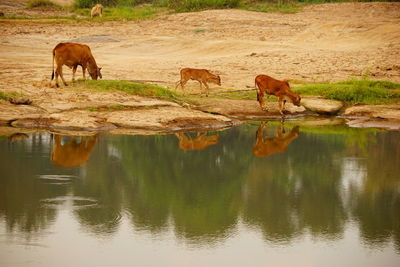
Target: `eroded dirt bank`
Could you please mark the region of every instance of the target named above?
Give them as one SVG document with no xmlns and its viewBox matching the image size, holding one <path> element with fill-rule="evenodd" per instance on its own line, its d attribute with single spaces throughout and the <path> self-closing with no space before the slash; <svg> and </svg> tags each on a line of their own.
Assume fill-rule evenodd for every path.
<svg viewBox="0 0 400 267">
<path fill-rule="evenodd" d="M 187 127 L 191 129 L 206 127 L 224 127 L 238 123 L 234 118 L 241 117 L 244 113 L 250 116 L 265 118 L 276 115 L 275 103 L 268 113 L 261 113 L 255 101 L 234 101 L 200 98 L 200 109 L 229 116 L 233 108 L 240 109 L 242 113 L 230 119 L 172 103 L 133 96 L 118 92 L 106 93 L 78 91 L 68 87 L 58 89 L 50 87 L 48 83 L 51 72 L 51 50 L 59 42 L 71 41 L 89 44 L 106 79 L 145 80 L 158 85 L 172 87 L 179 78 L 179 69 L 183 67 L 207 68 L 221 75 L 222 87 L 211 86 L 211 92 L 250 88 L 254 86 L 254 78 L 257 74 L 264 73 L 280 79 L 287 78 L 308 82 L 341 80 L 368 74 L 371 78 L 395 81 L 400 81 L 400 3 L 339 3 L 309 6 L 302 12 L 295 14 L 262 13 L 239 10 L 215 10 L 193 13 L 162 15 L 154 19 L 140 22 L 74 23 L 61 23 L 36 21 L 0 20 L 0 89 L 5 92 L 18 91 L 33 100 L 33 106 L 15 106 L 4 101 L 0 101 L 0 120 L 21 127 L 52 127 L 56 129 L 95 130 L 110 130 L 118 128 L 157 130 L 171 130 Z M 342 113 L 351 119 L 370 118 L 398 123 L 400 119 L 399 105 L 391 105 L 382 113 L 372 112 L 376 107 L 364 107 L 363 111 L 354 109 Z M 198 92 L 198 82 L 189 82 L 187 89 L 189 93 Z M 67 80 L 71 79 L 71 72 L 64 66 L 64 72 Z M 110 110 L 105 107 L 124 106 L 124 110 Z M 305 110 L 296 110 L 293 116 L 304 114 Z"/>
</svg>

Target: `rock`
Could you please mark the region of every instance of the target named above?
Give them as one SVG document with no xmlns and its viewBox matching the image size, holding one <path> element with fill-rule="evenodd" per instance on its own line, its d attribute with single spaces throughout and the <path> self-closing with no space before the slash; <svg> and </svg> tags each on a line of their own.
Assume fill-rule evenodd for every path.
<svg viewBox="0 0 400 267">
<path fill-rule="evenodd" d="M 400 131 L 400 120 L 392 120 L 373 118 L 361 118 L 359 119 L 352 119 L 347 122 L 347 123 L 350 127 L 359 128 L 375 128 L 391 130 L 395 130 Z"/>
<path fill-rule="evenodd" d="M 338 113 L 343 106 L 343 104 L 341 101 L 324 99 L 322 98 L 304 98 L 301 100 L 301 104 L 307 109 L 311 111 L 315 112 L 319 114 L 323 114 L 334 115 Z"/>
<path fill-rule="evenodd" d="M 394 104 L 390 105 L 357 105 L 346 108 L 346 109 L 343 114 L 346 117 L 352 118 L 357 117 L 368 117 L 380 119 L 396 120 L 400 120 L 400 106 L 397 104 Z"/>
<path fill-rule="evenodd" d="M 32 100 L 31 100 L 27 98 L 21 97 L 13 97 L 9 99 L 9 102 L 16 105 L 28 105 L 32 104 Z"/>
</svg>

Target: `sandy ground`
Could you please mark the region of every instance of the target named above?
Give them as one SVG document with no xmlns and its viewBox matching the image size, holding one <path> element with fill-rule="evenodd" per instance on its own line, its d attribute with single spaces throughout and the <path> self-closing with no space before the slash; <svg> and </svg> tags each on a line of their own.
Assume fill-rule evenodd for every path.
<svg viewBox="0 0 400 267">
<path fill-rule="evenodd" d="M 69 88 L 54 89 L 47 86 L 51 73 L 51 51 L 57 43 L 67 41 L 85 43 L 90 46 L 99 66 L 103 67 L 102 72 L 104 79 L 145 80 L 159 85 L 172 87 L 179 78 L 179 69 L 185 67 L 206 68 L 221 76 L 222 87 L 211 85 L 211 92 L 224 90 L 254 88 L 254 76 L 263 73 L 280 79 L 287 78 L 306 82 L 321 81 L 335 81 L 367 75 L 373 79 L 380 79 L 400 82 L 400 3 L 337 3 L 308 6 L 302 12 L 294 14 L 264 13 L 239 10 L 212 10 L 203 12 L 162 15 L 154 19 L 138 22 L 74 23 L 59 23 L 38 21 L 0 20 L 0 89 L 6 91 L 17 91 L 42 102 L 62 103 L 71 93 Z M 198 82 L 188 82 L 188 92 L 198 92 Z M 71 72 L 64 66 L 65 77 L 71 80 Z M 75 102 L 71 96 L 67 102 Z M 79 68 L 78 77 L 82 74 Z"/>
</svg>

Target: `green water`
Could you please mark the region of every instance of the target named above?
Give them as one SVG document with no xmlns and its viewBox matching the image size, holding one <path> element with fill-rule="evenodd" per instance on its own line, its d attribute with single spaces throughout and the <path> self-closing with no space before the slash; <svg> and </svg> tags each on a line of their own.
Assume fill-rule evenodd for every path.
<svg viewBox="0 0 400 267">
<path fill-rule="evenodd" d="M 0 137 L 0 266 L 400 266 L 400 133 L 368 129 L 351 129 L 344 126 L 309 128 L 286 124 L 284 130 L 276 124 L 267 123 L 263 132 L 258 122 L 222 131 L 148 136 L 110 135 L 102 134 L 92 137 L 53 136 L 47 133 L 22 135 L 18 138 Z"/>
</svg>

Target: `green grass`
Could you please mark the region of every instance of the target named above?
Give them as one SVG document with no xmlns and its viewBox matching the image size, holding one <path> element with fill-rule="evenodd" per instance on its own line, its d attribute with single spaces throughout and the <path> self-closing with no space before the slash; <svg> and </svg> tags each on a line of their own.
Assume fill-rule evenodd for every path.
<svg viewBox="0 0 400 267">
<path fill-rule="evenodd" d="M 197 28 L 192 31 L 197 34 L 198 33 L 203 33 L 207 30 L 203 28 Z"/>
<path fill-rule="evenodd" d="M 168 88 L 161 87 L 155 85 L 138 83 L 134 82 L 113 80 L 87 80 L 85 81 L 78 81 L 77 84 L 78 87 L 82 87 L 86 89 L 98 91 L 121 91 L 126 93 L 131 94 L 142 96 L 151 97 L 177 102 L 182 102 L 181 96 Z"/>
<path fill-rule="evenodd" d="M 351 104 L 357 103 L 372 104 L 385 104 L 400 101 L 400 83 L 396 83 L 385 81 L 359 80 L 350 80 L 342 82 L 332 83 L 313 84 L 300 86 L 292 89 L 301 95 L 318 95 L 328 99 L 339 100 Z"/>
<path fill-rule="evenodd" d="M 0 91 L 0 99 L 7 101 L 11 98 L 14 97 L 20 97 L 24 96 L 22 94 L 17 92 L 13 92 L 7 93 L 3 91 Z"/>
<path fill-rule="evenodd" d="M 111 111 L 122 110 L 133 109 L 133 107 L 121 105 L 111 105 L 113 106 L 99 107 L 88 107 L 88 110 L 91 111 Z"/>
<path fill-rule="evenodd" d="M 103 10 L 103 16 L 101 17 L 98 16 L 93 18 L 94 19 L 90 18 L 90 9 L 84 8 L 86 9 L 75 9 L 74 12 L 75 13 L 82 16 L 85 16 L 85 18 L 80 18 L 80 20 L 88 20 L 97 22 L 110 21 L 122 20 L 129 21 L 135 21 L 147 19 L 155 17 L 159 13 L 166 10 L 164 8 L 148 6 L 144 6 L 142 7 L 114 7 L 110 8 L 108 7 Z"/>
<path fill-rule="evenodd" d="M 270 12 L 289 13 L 293 13 L 300 12 L 304 6 L 308 4 L 306 1 L 302 2 L 292 1 L 275 1 L 271 2 L 263 1 L 245 1 L 245 2 L 241 4 L 241 8 L 246 10 L 262 12 Z"/>
</svg>

